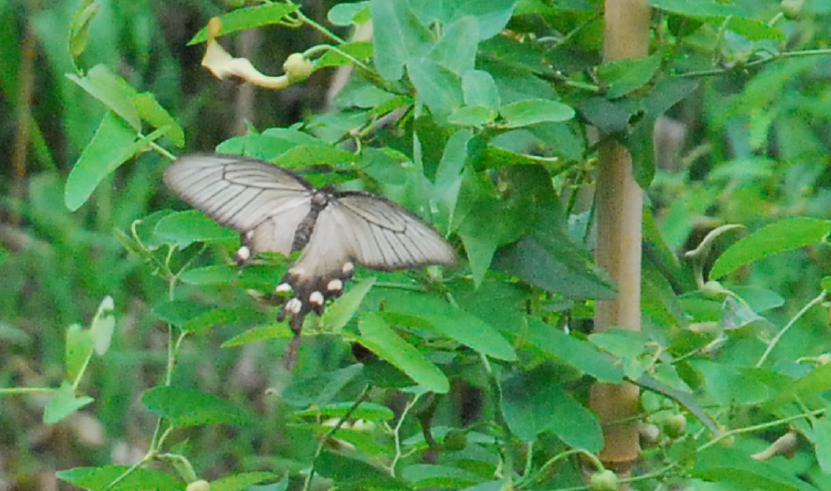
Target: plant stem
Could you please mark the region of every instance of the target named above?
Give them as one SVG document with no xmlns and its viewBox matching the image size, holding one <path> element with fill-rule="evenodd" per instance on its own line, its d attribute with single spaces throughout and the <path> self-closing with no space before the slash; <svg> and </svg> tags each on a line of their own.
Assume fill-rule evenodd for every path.
<svg viewBox="0 0 831 491">
<path fill-rule="evenodd" d="M 825 300 L 827 294 L 824 289 L 820 294 L 803 307 L 776 335 L 771 341 L 762 355 L 756 364 L 757 369 L 763 365 L 772 351 L 782 338 L 798 319 L 800 319 L 809 309 Z"/>
</svg>

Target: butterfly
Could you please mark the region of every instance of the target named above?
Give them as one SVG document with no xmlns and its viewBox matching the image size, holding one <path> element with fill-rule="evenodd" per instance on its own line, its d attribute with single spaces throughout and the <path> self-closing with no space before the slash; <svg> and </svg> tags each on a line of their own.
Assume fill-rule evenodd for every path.
<svg viewBox="0 0 831 491">
<path fill-rule="evenodd" d="M 338 191 L 329 187 L 318 189 L 296 173 L 259 159 L 221 154 L 194 154 L 179 158 L 164 170 L 164 181 L 179 197 L 223 226 L 240 233 L 242 244 L 233 257 L 241 267 L 256 253 L 273 252 L 287 256 L 296 251 L 301 251 L 298 259 L 291 265 L 276 287 L 277 293 L 291 293 L 278 314 L 278 321 L 289 317 L 289 325 L 295 335 L 285 355 L 285 364 L 293 366 L 304 320 L 310 311 L 322 316 L 327 301 L 341 295 L 346 282 L 353 276 L 356 264 L 371 269 L 386 271 L 414 268 L 429 265 L 454 265 L 457 258 L 453 247 L 429 225 L 416 215 L 387 198 L 363 191 Z"/>
</svg>

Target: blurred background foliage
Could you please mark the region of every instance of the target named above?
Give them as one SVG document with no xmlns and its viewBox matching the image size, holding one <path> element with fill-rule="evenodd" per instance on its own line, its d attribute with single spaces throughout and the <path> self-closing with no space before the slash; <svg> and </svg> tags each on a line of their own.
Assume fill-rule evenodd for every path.
<svg viewBox="0 0 831 491">
<path fill-rule="evenodd" d="M 93 365 L 83 387 L 96 400 L 88 416 L 78 415 L 65 424 L 50 427 L 41 423 L 43 396 L 0 398 L 0 489 L 55 489 L 54 471 L 71 467 L 133 462 L 142 455 L 153 420 L 137 403 L 144 390 L 158 382 L 165 370 L 167 335 L 148 310 L 167 297 L 166 287 L 138 257 L 128 254 L 112 230 L 128 231 L 133 221 L 175 203 L 160 184 L 164 162 L 157 154 L 144 154 L 121 168 L 93 194 L 91 201 L 74 213 L 67 210 L 63 199 L 65 178 L 102 119 L 105 109 L 64 76 L 75 71 L 67 51 L 67 30 L 81 1 L 0 0 L 0 143 L 5 155 L 0 186 L 0 242 L 4 249 L 0 278 L 0 387 L 56 385 L 63 373 L 65 331 L 70 324 L 89 322 L 104 296 L 112 295 L 120 319 L 111 350 Z M 648 192 L 658 229 L 676 255 L 695 248 L 709 231 L 722 224 L 739 223 L 753 230 L 784 217 L 807 215 L 824 219 L 831 213 L 831 57 L 793 57 L 757 64 L 761 54 L 781 51 L 771 42 L 715 29 L 678 40 L 679 33 L 699 28 L 695 21 L 656 13 L 654 43 L 673 50 L 674 70 L 700 73 L 698 88 L 657 125 L 655 178 Z M 187 151 L 206 151 L 227 138 L 244 133 L 248 121 L 256 128 L 285 127 L 328 109 L 332 71 L 317 71 L 306 83 L 281 91 L 267 91 L 216 80 L 199 65 L 204 46 L 186 44 L 208 19 L 234 6 L 207 0 L 149 1 L 103 1 L 89 32 L 90 45 L 77 61 L 80 66 L 106 65 L 142 91 L 151 91 L 186 131 Z M 529 32 L 573 33 L 573 37 L 546 53 L 544 39 L 533 50 L 517 52 L 517 64 L 545 62 L 538 74 L 579 105 L 580 82 L 597 82 L 568 76 L 598 64 L 603 29 L 597 1 L 571 0 L 556 3 L 522 0 L 504 38 Z M 252 395 L 268 384 L 282 349 L 264 344 L 248 345 L 241 351 L 218 348 L 228 331 L 193 337 L 184 347 L 177 377 L 247 406 L 251 399 L 265 415 L 273 409 L 267 398 Z M 769 320 L 780 327 L 815 294 L 831 263 L 827 248 L 815 247 L 770 258 L 738 273 L 734 280 L 779 293 L 786 305 L 769 313 Z M 787 35 L 786 51 L 828 49 L 831 44 L 831 0 L 735 0 L 735 4 L 749 16 L 775 26 Z M 193 434 L 193 445 L 213 451 L 197 453 L 194 464 L 221 476 L 224 470 L 257 466 L 256 457 L 296 444 L 296 440 L 262 442 L 256 429 L 215 427 Z M 234 51 L 274 74 L 288 55 L 323 41 L 314 29 L 265 28 L 233 36 Z M 568 155 L 569 167 L 554 180 L 577 224 L 591 208 L 583 193 L 591 188 L 591 153 L 562 147 L 553 152 Z M 779 344 L 778 356 L 786 361 L 829 351 L 827 311 L 816 309 Z M 321 344 L 317 359 L 325 366 L 336 365 L 346 349 L 336 341 Z M 305 14 L 322 22 L 335 2 L 314 0 L 303 3 Z M 738 364 L 759 357 L 739 345 L 730 354 Z M 456 413 L 475 395 L 454 390 Z M 498 51 L 500 39 L 480 48 L 480 62 L 490 63 L 488 49 Z M 226 302 L 234 302 L 235 291 L 211 292 Z M 718 240 L 716 250 L 722 250 L 731 240 Z M 591 121 L 591 111 L 584 106 L 581 115 Z M 716 41 L 723 43 L 715 56 L 711 50 Z"/>
</svg>

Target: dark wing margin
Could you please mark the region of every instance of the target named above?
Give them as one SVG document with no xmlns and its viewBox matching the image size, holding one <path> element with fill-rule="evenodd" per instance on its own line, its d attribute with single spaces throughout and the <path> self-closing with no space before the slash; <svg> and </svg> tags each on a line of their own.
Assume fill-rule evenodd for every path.
<svg viewBox="0 0 831 491">
<path fill-rule="evenodd" d="M 267 251 L 290 255 L 295 232 L 301 220 L 307 216 L 311 208 L 310 201 L 314 188 L 304 179 L 296 174 L 265 161 L 245 157 L 216 154 L 195 154 L 180 158 L 165 169 L 164 178 L 166 185 L 191 206 L 203 212 L 222 225 L 242 234 L 244 243 L 253 253 Z"/>
</svg>

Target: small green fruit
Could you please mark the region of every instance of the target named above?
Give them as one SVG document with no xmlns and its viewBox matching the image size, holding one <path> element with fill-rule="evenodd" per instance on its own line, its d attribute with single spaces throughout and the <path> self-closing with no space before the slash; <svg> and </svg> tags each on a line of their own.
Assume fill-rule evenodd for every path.
<svg viewBox="0 0 831 491">
<path fill-rule="evenodd" d="M 204 480 L 199 480 L 192 482 L 187 486 L 186 491 L 210 491 L 210 483 Z"/>
<path fill-rule="evenodd" d="M 594 491 L 616 491 L 619 487 L 619 480 L 617 476 L 613 471 L 606 469 L 595 473 L 591 477 L 589 487 Z"/>
<path fill-rule="evenodd" d="M 313 64 L 300 53 L 294 53 L 289 55 L 284 63 L 283 68 L 288 76 L 290 82 L 293 83 L 301 82 L 307 79 L 313 71 Z"/>
</svg>

